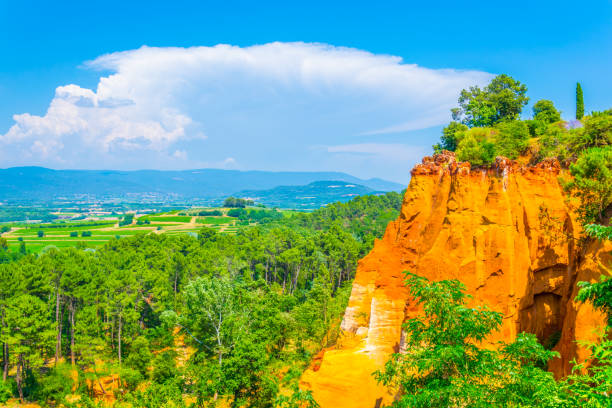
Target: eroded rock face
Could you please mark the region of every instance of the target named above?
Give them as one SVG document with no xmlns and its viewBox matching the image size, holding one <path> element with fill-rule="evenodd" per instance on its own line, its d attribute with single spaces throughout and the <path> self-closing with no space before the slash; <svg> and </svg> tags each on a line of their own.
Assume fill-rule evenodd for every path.
<svg viewBox="0 0 612 408">
<path fill-rule="evenodd" d="M 464 283 L 476 304 L 485 304 L 504 315 L 502 329 L 490 336 L 490 341 L 510 341 L 522 331 L 535 333 L 543 342 L 558 341 L 556 348 L 563 356 L 550 365 L 557 377 L 569 374 L 571 359 L 586 357 L 586 352 L 577 347 L 576 340 L 594 340 L 594 329 L 605 326 L 604 316 L 589 305 L 573 301 L 577 293 L 576 281 L 597 280 L 601 274 L 610 274 L 610 247 L 596 241 L 584 247 L 579 245 L 580 227 L 570 209 L 558 180 L 560 169 L 558 162 L 551 160 L 527 168 L 500 156 L 489 169 L 471 169 L 469 163 L 457 162 L 452 152 L 442 154 L 424 158 L 423 163 L 415 166 L 399 218 L 388 226 L 384 237 L 375 243 L 373 250 L 359 264 L 350 299 L 342 324 L 343 336 L 336 347 L 319 356 L 315 369 L 308 370 L 302 377 L 301 387 L 312 390 L 314 397 L 323 408 L 339 407 L 372 408 L 391 401 L 394 397 L 385 388 L 378 385 L 371 374 L 383 366 L 389 355 L 402 347 L 402 322 L 419 312 L 403 284 L 403 271 L 411 271 L 433 280 L 458 279 Z"/>
</svg>

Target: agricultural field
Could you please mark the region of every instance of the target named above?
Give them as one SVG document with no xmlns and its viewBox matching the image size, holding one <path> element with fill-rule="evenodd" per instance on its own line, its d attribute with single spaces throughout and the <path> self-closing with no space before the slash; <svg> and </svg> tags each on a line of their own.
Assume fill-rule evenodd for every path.
<svg viewBox="0 0 612 408">
<path fill-rule="evenodd" d="M 68 221 L 51 223 L 29 224 L 19 223 L 5 224 L 10 230 L 1 234 L 2 238 L 6 239 L 10 250 L 15 251 L 24 250 L 20 247 L 25 244 L 25 251 L 32 253 L 39 253 L 54 247 L 59 248 L 76 246 L 96 249 L 113 239 L 119 239 L 139 234 L 168 234 L 172 235 L 183 234 L 197 235 L 201 228 L 208 227 L 223 233 L 234 234 L 241 228 L 260 223 L 257 217 L 250 217 L 248 212 L 232 213 L 232 209 L 222 208 L 208 208 L 206 209 L 193 209 L 138 216 L 129 215 L 128 225 L 120 225 L 122 217 L 116 221 L 101 220 L 79 221 Z M 276 217 L 283 216 L 280 211 L 256 209 L 250 215 L 259 214 L 259 211 L 274 213 Z"/>
</svg>

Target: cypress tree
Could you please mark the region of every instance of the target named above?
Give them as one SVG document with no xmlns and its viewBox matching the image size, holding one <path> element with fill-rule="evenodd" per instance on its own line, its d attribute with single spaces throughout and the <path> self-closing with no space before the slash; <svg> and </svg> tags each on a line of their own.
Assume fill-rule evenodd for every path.
<svg viewBox="0 0 612 408">
<path fill-rule="evenodd" d="M 582 85 L 578 82 L 576 86 L 576 119 L 579 120 L 583 118 L 584 114 L 584 107 L 583 92 L 581 86 Z"/>
</svg>

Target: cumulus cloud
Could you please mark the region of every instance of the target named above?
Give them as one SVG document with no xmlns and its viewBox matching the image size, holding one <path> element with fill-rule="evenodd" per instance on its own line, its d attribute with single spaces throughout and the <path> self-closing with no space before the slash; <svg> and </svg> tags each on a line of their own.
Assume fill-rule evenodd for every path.
<svg viewBox="0 0 612 408">
<path fill-rule="evenodd" d="M 42 117 L 27 113 L 14 115 L 14 125 L 0 137 L 0 145 L 12 152 L 10 165 L 25 163 L 69 167 L 188 167 L 203 163 L 220 163 L 224 166 L 234 166 L 237 161 L 249 168 L 302 170 L 317 164 L 317 159 L 302 153 L 311 145 L 331 144 L 382 150 L 375 139 L 384 135 L 421 129 L 442 124 L 449 119 L 449 110 L 455 103 L 459 89 L 487 82 L 492 76 L 485 72 L 427 68 L 405 63 L 400 57 L 374 54 L 365 51 L 322 44 L 278 42 L 247 47 L 224 45 L 184 48 L 154 48 L 148 47 L 101 56 L 85 64 L 87 68 L 103 72 L 96 89 L 87 89 L 74 84 L 58 87 L 46 113 Z M 372 139 L 363 144 L 365 136 Z"/>
</svg>

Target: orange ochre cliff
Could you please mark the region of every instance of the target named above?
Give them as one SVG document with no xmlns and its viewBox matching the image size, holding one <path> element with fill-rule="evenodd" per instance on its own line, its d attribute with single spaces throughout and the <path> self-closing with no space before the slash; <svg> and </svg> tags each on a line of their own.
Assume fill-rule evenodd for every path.
<svg viewBox="0 0 612 408">
<path fill-rule="evenodd" d="M 374 408 L 393 401 L 394 395 L 375 381 L 371 373 L 382 368 L 392 352 L 402 349 L 402 322 L 419 312 L 404 285 L 403 271 L 410 271 L 433 280 L 457 279 L 465 284 L 475 303 L 485 304 L 504 315 L 502 329 L 490 336 L 490 341 L 510 341 L 522 331 L 534 333 L 543 341 L 559 338 L 555 349 L 562 355 L 549 366 L 558 377 L 569 374 L 572 358 L 583 359 L 588 355 L 575 341 L 596 339 L 596 329 L 606 326 L 604 316 L 587 304 L 575 302 L 578 281 L 595 281 L 603 274 L 610 275 L 610 247 L 598 241 L 579 246 L 580 227 L 558 180 L 560 166 L 554 159 L 529 167 L 500 157 L 489 169 L 471 169 L 469 163 L 457 162 L 453 153 L 444 152 L 427 158 L 413 169 L 411 183 L 406 191 L 400 217 L 388 226 L 384 237 L 376 242 L 372 251 L 359 262 L 349 302 L 342 324 L 342 335 L 336 346 L 321 353 L 301 378 L 301 387 L 312 390 L 314 398 L 322 408 Z"/>
</svg>

